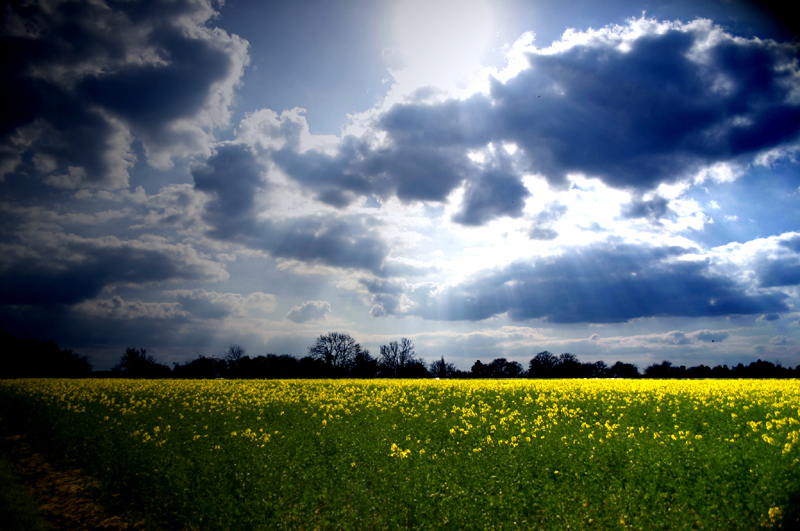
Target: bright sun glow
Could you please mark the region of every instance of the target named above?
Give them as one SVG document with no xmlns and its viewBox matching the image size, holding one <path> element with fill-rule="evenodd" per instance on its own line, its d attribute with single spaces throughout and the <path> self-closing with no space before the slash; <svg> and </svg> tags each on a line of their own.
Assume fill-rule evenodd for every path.
<svg viewBox="0 0 800 531">
<path fill-rule="evenodd" d="M 404 0 L 396 6 L 392 26 L 393 37 L 406 65 L 406 70 L 413 72 L 415 78 L 427 77 L 429 84 L 443 88 L 455 81 L 463 84 L 466 77 L 480 66 L 480 58 L 490 45 L 494 28 L 493 11 L 488 0 Z"/>
</svg>

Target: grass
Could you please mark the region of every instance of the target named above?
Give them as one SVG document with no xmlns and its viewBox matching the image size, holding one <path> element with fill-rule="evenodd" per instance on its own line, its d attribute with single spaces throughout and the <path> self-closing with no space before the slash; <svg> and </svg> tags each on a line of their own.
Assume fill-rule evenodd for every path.
<svg viewBox="0 0 800 531">
<path fill-rule="evenodd" d="M 48 454 L 75 460 L 100 483 L 106 506 L 146 514 L 150 525 L 171 529 L 247 530 L 274 529 L 564 529 L 720 529 L 789 528 L 796 523 L 800 475 L 800 384 L 796 381 L 613 381 L 591 380 L 533 381 L 334 380 L 254 381 L 21 380 L 0 382 L 0 403 Z"/>
</svg>

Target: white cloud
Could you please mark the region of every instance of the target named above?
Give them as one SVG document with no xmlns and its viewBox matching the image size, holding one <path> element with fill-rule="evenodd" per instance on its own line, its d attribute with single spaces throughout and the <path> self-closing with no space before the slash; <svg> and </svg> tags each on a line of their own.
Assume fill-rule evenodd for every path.
<svg viewBox="0 0 800 531">
<path fill-rule="evenodd" d="M 329 303 L 325 301 L 308 301 L 299 306 L 295 306 L 286 314 L 286 318 L 297 323 L 302 323 L 313 320 L 319 320 L 324 319 L 327 314 L 331 312 L 331 307 Z"/>
</svg>

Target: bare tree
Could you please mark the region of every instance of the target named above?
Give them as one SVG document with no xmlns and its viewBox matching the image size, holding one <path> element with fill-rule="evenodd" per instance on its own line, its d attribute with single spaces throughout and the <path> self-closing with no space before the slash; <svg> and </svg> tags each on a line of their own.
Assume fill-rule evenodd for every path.
<svg viewBox="0 0 800 531">
<path fill-rule="evenodd" d="M 235 365 L 246 356 L 246 349 L 238 344 L 231 344 L 228 348 L 225 354 L 225 360 L 231 364 Z"/>
<path fill-rule="evenodd" d="M 363 349 L 350 335 L 336 332 L 329 332 L 328 334 L 320 335 L 309 349 L 309 354 L 312 358 L 323 361 L 328 366 L 335 369 L 345 369 L 349 368 L 356 358 L 356 356 L 362 353 Z"/>
<path fill-rule="evenodd" d="M 403 370 L 412 365 L 416 360 L 415 348 L 412 342 L 407 338 L 401 338 L 400 342 L 394 341 L 380 347 L 380 355 L 379 362 L 384 372 L 391 376 L 397 376 L 401 374 Z"/>
</svg>

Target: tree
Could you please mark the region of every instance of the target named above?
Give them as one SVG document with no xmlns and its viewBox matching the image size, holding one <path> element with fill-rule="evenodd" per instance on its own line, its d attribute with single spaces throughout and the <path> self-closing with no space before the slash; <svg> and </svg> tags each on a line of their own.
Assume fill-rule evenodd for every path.
<svg viewBox="0 0 800 531">
<path fill-rule="evenodd" d="M 517 378 L 523 375 L 524 371 L 522 365 L 517 362 L 510 362 L 505 358 L 497 358 L 488 365 L 485 373 L 487 377 L 498 378 Z"/>
<path fill-rule="evenodd" d="M 234 378 L 243 378 L 248 376 L 248 367 L 250 359 L 246 354 L 246 349 L 240 345 L 236 344 L 231 344 L 225 352 L 224 359 L 226 366 L 226 376 Z"/>
<path fill-rule="evenodd" d="M 309 349 L 309 356 L 317 360 L 323 361 L 327 367 L 337 373 L 341 373 L 347 371 L 354 362 L 357 355 L 362 353 L 363 349 L 350 335 L 336 332 L 329 332 L 328 334 L 320 335 Z"/>
<path fill-rule="evenodd" d="M 607 370 L 607 376 L 614 378 L 637 378 L 640 376 L 639 371 L 637 366 L 633 364 L 617 361 L 612 367 Z"/>
<path fill-rule="evenodd" d="M 147 355 L 145 349 L 126 348 L 126 352 L 122 356 L 117 364 L 112 371 L 128 378 L 161 378 L 170 376 L 171 372 L 168 366 L 158 363 L 151 355 Z"/>
<path fill-rule="evenodd" d="M 487 366 L 480 361 L 481 360 L 476 360 L 476 361 L 471 368 L 470 373 L 472 377 L 477 378 L 483 378 L 487 377 Z"/>
<path fill-rule="evenodd" d="M 575 378 L 583 376 L 583 367 L 576 355 L 568 353 L 563 353 L 557 357 L 557 362 L 555 366 L 556 376 L 560 378 Z"/>
<path fill-rule="evenodd" d="M 550 378 L 554 377 L 553 370 L 558 362 L 558 358 L 548 351 L 544 351 L 537 354 L 529 363 L 528 378 Z"/>
<path fill-rule="evenodd" d="M 671 362 L 665 359 L 661 364 L 654 364 L 645 368 L 645 376 L 652 378 L 674 378 L 679 376 L 680 370 L 679 368 L 673 366 Z"/>
<path fill-rule="evenodd" d="M 173 367 L 173 374 L 175 378 L 196 379 L 213 379 L 219 377 L 222 373 L 225 366 L 225 362 L 213 357 L 209 358 L 202 355 L 195 359 L 181 364 L 175 363 Z"/>
<path fill-rule="evenodd" d="M 584 364 L 585 370 L 588 377 L 597 378 L 606 378 L 609 368 L 604 361 L 601 360 L 593 363 L 588 363 Z"/>
<path fill-rule="evenodd" d="M 86 356 L 81 356 L 69 349 L 60 349 L 56 343 L 52 341 L 29 338 L 17 339 L 8 331 L 0 326 L 0 377 L 7 378 L 34 377 L 80 378 L 91 376 L 92 367 Z"/>
<path fill-rule="evenodd" d="M 380 366 L 382 374 L 389 377 L 396 377 L 403 376 L 406 371 L 417 361 L 416 358 L 415 348 L 412 342 L 406 338 L 401 338 L 399 343 L 394 341 L 380 347 L 380 356 L 378 362 Z"/>
<path fill-rule="evenodd" d="M 246 356 L 246 349 L 238 344 L 231 344 L 228 348 L 224 357 L 227 362 L 230 363 L 236 364 Z"/>
<path fill-rule="evenodd" d="M 454 364 L 446 362 L 442 355 L 441 359 L 433 362 L 430 365 L 429 371 L 433 377 L 440 378 L 446 378 L 451 377 L 456 374 L 456 369 Z"/>
<path fill-rule="evenodd" d="M 355 354 L 350 370 L 350 376 L 354 378 L 374 378 L 378 370 L 378 363 L 376 359 L 371 356 L 368 349 L 362 349 Z"/>
</svg>

